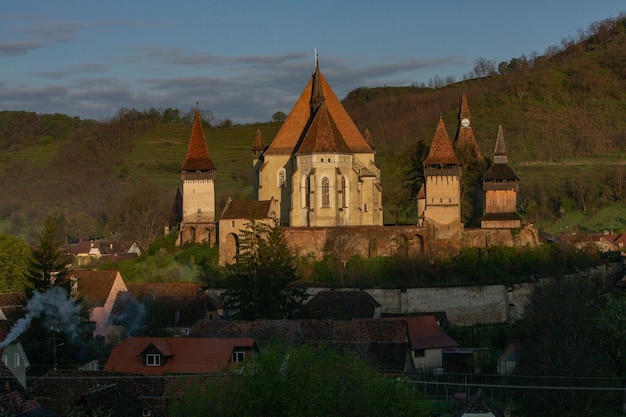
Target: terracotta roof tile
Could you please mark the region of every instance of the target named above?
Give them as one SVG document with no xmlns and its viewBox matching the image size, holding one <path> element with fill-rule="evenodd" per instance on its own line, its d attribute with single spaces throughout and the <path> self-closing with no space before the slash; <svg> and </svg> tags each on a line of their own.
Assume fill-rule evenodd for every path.
<svg viewBox="0 0 626 417">
<path fill-rule="evenodd" d="M 257 128 L 252 148 L 252 151 L 262 151 L 266 148 L 265 147 L 260 129 Z"/>
<path fill-rule="evenodd" d="M 483 159 L 482 153 L 475 137 L 472 127 L 460 127 L 457 135 L 455 143 L 455 147 L 457 151 L 462 151 L 468 148 L 471 153 L 473 158 L 479 159 Z"/>
<path fill-rule="evenodd" d="M 332 119 L 329 113 L 326 104 L 322 103 L 316 112 L 310 125 L 307 130 L 303 140 L 296 152 L 298 154 L 324 153 L 349 153 L 350 150 L 343 138 L 341 133 Z"/>
<path fill-rule="evenodd" d="M 471 113 L 470 113 L 466 94 L 464 93 L 463 92 L 462 97 L 461 104 L 459 114 L 459 118 L 471 118 Z"/>
<path fill-rule="evenodd" d="M 205 320 L 194 324 L 190 330 L 190 337 L 228 338 L 241 337 L 254 338 L 261 349 L 277 341 L 284 342 L 288 344 L 300 344 L 304 339 L 301 328 L 298 322 L 294 320 L 271 320 L 239 321 Z"/>
<path fill-rule="evenodd" d="M 454 151 L 446 129 L 445 124 L 442 118 L 440 118 L 435 134 L 430 147 L 429 154 L 424 161 L 424 165 L 458 165 L 459 163 L 456 155 Z"/>
<path fill-rule="evenodd" d="M 409 338 L 412 349 L 429 349 L 438 348 L 459 347 L 458 343 L 451 338 L 439 325 L 433 315 L 428 316 L 406 317 L 399 317 L 397 320 L 405 321 L 407 325 Z"/>
<path fill-rule="evenodd" d="M 253 219 L 272 218 L 272 213 L 270 212 L 272 205 L 272 200 L 263 200 L 261 201 L 230 201 L 225 208 L 220 218 L 221 219 Z"/>
<path fill-rule="evenodd" d="M 215 166 L 209 156 L 208 149 L 203 129 L 200 115 L 198 109 L 196 109 L 186 158 L 180 171 L 210 171 L 215 170 Z"/>
<path fill-rule="evenodd" d="M 114 283 L 119 273 L 118 271 L 103 271 L 81 270 L 74 270 L 70 275 L 78 279 L 78 296 L 87 299 L 95 306 L 103 306 L 108 299 Z"/>
<path fill-rule="evenodd" d="M 106 371 L 152 375 L 173 374 L 215 374 L 224 372 L 229 364 L 232 352 L 236 348 L 250 348 L 257 349 L 255 340 L 251 338 L 163 338 L 141 337 L 129 337 L 113 349 L 104 369 Z M 142 354 L 150 345 L 163 347 L 165 342 L 170 349 L 166 351 L 169 358 L 160 366 L 145 366 Z"/>
<path fill-rule="evenodd" d="M 418 200 L 425 200 L 426 198 L 425 186 L 423 183 L 420 187 L 417 197 Z"/>
<path fill-rule="evenodd" d="M 149 294 L 157 298 L 167 297 L 194 298 L 203 295 L 202 289 L 195 284 L 191 284 L 179 283 L 175 284 L 165 283 L 128 283 L 127 285 L 128 291 L 134 295 L 137 299 L 141 299 Z"/>
<path fill-rule="evenodd" d="M 358 153 L 371 153 L 372 150 L 352 120 L 318 68 L 315 72 L 295 104 L 287 118 L 266 152 L 268 154 L 292 154 L 303 135 L 312 116 L 311 100 L 313 96 L 313 83 L 320 86 L 324 102 L 338 130 L 351 152 Z"/>
</svg>

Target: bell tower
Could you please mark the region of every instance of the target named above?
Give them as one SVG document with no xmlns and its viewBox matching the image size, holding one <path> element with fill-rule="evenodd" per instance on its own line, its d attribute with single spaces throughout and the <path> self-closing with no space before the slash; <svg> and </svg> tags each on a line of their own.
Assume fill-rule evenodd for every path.
<svg viewBox="0 0 626 417">
<path fill-rule="evenodd" d="M 425 180 L 425 209 L 423 213 L 424 223 L 433 226 L 435 234 L 435 239 L 450 239 L 459 238 L 462 227 L 461 218 L 460 190 L 461 174 L 461 166 L 454 151 L 442 118 L 440 118 L 436 132 L 430 147 L 429 154 L 423 163 Z"/>
<path fill-rule="evenodd" d="M 193 243 L 208 243 L 212 246 L 216 241 L 215 195 L 214 186 L 216 169 L 209 155 L 199 110 L 196 107 L 191 135 L 186 158 L 180 170 L 182 187 L 182 221 L 180 225 L 178 244 Z"/>
</svg>

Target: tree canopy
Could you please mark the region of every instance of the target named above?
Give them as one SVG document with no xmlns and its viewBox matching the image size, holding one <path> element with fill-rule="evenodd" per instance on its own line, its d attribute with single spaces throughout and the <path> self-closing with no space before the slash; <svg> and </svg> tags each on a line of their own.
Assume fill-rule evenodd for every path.
<svg viewBox="0 0 626 417">
<path fill-rule="evenodd" d="M 323 346 L 313 347 L 304 345 L 286 350 L 276 346 L 263 351 L 227 376 L 219 379 L 214 378 L 195 385 L 195 390 L 190 390 L 171 407 L 172 416 L 298 416 L 302 417 L 327 416 L 374 416 L 417 416 L 423 409 L 423 397 L 401 382 L 384 378 L 352 354 L 342 354 Z"/>
<path fill-rule="evenodd" d="M 2 234 L 0 234 L 0 292 L 15 292 L 22 291 L 29 286 L 28 278 L 31 259 L 31 251 L 29 245 L 24 241 L 16 237 Z"/>
<path fill-rule="evenodd" d="M 282 230 L 276 220 L 271 224 L 256 220 L 250 220 L 242 231 L 239 253 L 236 257 L 236 262 L 228 268 L 225 281 L 225 307 L 234 318 L 245 320 L 291 318 L 298 312 L 305 292 L 292 284 L 298 279 L 294 263 L 294 257 Z"/>
</svg>

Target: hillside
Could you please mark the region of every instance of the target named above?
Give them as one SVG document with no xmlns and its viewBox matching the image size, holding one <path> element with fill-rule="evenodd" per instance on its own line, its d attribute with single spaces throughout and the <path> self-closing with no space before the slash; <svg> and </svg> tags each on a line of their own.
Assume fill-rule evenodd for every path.
<svg viewBox="0 0 626 417">
<path fill-rule="evenodd" d="M 377 148 L 377 162 L 381 168 L 384 190 L 385 222 L 413 222 L 412 214 L 397 197 L 403 193 L 402 175 L 407 164 L 407 154 L 421 140 L 430 144 L 439 116 L 443 117 L 451 137 L 455 136 L 461 95 L 467 95 L 472 116 L 472 125 L 484 155 L 491 156 L 499 124 L 503 127 L 510 163 L 520 178 L 520 210 L 526 219 L 553 231 L 625 229 L 626 159 L 626 120 L 624 116 L 626 92 L 626 24 L 623 17 L 593 24 L 577 39 L 567 39 L 558 47 L 551 48 L 542 56 L 513 58 L 494 67 L 488 75 L 436 88 L 412 86 L 402 87 L 356 88 L 342 101 L 362 132 L 368 129 Z M 116 214 L 130 194 L 151 185 L 159 192 L 159 205 L 171 207 L 179 180 L 179 170 L 185 155 L 191 125 L 166 118 L 166 111 L 152 109 L 142 112 L 124 109 L 108 122 L 84 121 L 62 115 L 40 115 L 24 112 L 0 112 L 0 184 L 4 192 L 0 204 L 0 232 L 19 235 L 33 241 L 43 217 L 50 212 L 65 221 L 67 235 L 72 238 L 98 237 L 115 231 Z M 227 197 L 250 199 L 252 171 L 250 146 L 258 127 L 267 146 L 281 125 L 277 122 L 241 126 L 205 127 L 209 151 L 217 169 L 216 191 L 219 211 Z"/>
</svg>

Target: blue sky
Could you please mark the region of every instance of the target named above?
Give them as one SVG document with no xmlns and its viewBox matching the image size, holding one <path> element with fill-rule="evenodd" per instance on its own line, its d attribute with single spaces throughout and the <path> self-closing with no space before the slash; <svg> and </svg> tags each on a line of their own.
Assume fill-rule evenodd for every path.
<svg viewBox="0 0 626 417">
<path fill-rule="evenodd" d="M 303 1 L 207 0 L 150 1 L 28 0 L 5 2 L 0 10 L 0 110 L 23 110 L 41 113 L 60 113 L 99 120 L 112 116 L 121 108 L 145 109 L 174 107 L 186 111 L 199 102 L 202 109 L 211 111 L 219 119 L 229 118 L 236 123 L 268 121 L 277 110 L 288 113 L 307 82 L 314 67 L 314 49 L 318 51 L 321 70 L 339 97 L 360 86 L 405 85 L 427 82 L 434 77 L 454 76 L 458 80 L 471 71 L 475 60 L 480 57 L 499 62 L 523 55 L 543 54 L 548 46 L 560 45 L 562 38 L 575 37 L 592 23 L 616 16 L 626 9 L 626 4 L 619 0 L 573 1 L 547 0 L 505 1 L 499 0 L 451 1 L 393 0 L 382 1 L 324 0 Z"/>
</svg>

